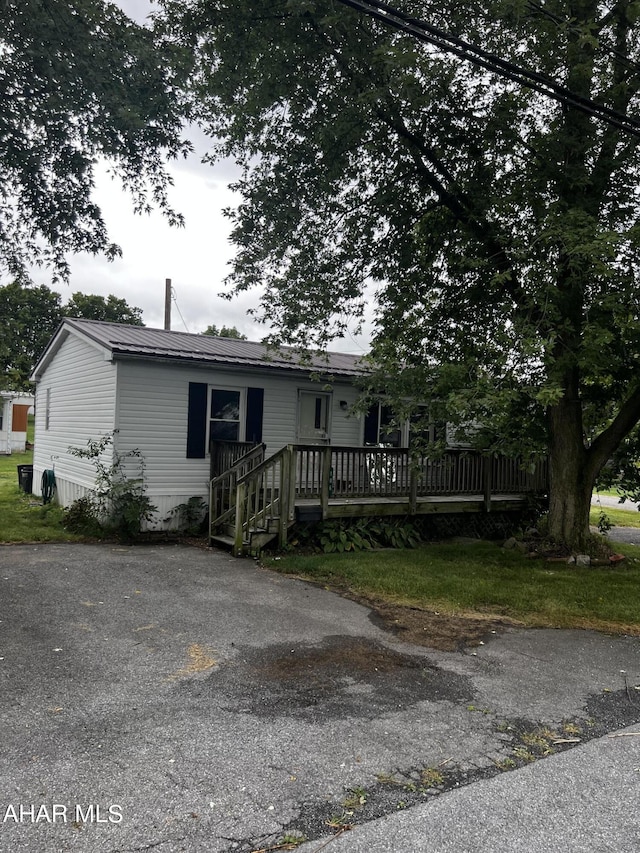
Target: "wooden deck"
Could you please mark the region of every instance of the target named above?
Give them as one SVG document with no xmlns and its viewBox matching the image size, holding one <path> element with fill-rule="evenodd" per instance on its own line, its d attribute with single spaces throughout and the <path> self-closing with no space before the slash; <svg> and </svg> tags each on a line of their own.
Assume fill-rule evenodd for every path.
<svg viewBox="0 0 640 853">
<path fill-rule="evenodd" d="M 377 516 L 450 514 L 455 513 L 479 513 L 488 511 L 499 512 L 520 510 L 529 498 L 528 494 L 492 494 L 491 499 L 491 508 L 487 510 L 485 495 L 459 495 L 419 496 L 413 504 L 408 497 L 336 498 L 329 498 L 324 511 L 320 500 L 296 497 L 295 504 L 296 521 L 314 521 L 332 518 L 349 518 Z"/>
<path fill-rule="evenodd" d="M 231 545 L 235 554 L 256 553 L 268 542 L 277 537 L 281 545 L 286 544 L 288 529 L 294 522 L 377 516 L 504 512 L 521 509 L 529 497 L 547 492 L 547 467 L 545 462 L 526 468 L 520 460 L 463 450 L 448 451 L 437 458 L 413 459 L 407 449 L 369 447 L 359 448 L 288 445 L 269 458 L 264 459 L 264 446 L 259 445 L 237 458 L 230 468 L 212 479 L 210 501 L 210 537 L 212 542 L 223 541 Z"/>
</svg>

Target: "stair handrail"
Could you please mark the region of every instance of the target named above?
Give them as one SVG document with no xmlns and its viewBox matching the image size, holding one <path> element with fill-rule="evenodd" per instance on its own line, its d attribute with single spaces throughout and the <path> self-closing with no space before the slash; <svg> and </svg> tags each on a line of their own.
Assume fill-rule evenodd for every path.
<svg viewBox="0 0 640 853">
<path fill-rule="evenodd" d="M 251 532 L 251 526 L 259 515 L 264 515 L 267 507 L 263 507 L 259 513 L 250 511 L 250 500 L 258 488 L 262 477 L 270 470 L 280 464 L 280 478 L 278 496 L 280 539 L 284 535 L 287 527 L 291 510 L 290 501 L 291 486 L 290 481 L 293 468 L 291 463 L 294 447 L 290 445 L 286 445 L 274 454 L 266 459 L 238 478 L 236 482 L 236 504 L 234 554 L 238 556 L 242 554 L 245 540 L 245 531 L 249 536 Z"/>
<path fill-rule="evenodd" d="M 291 445 L 286 445 L 274 454 L 268 457 L 250 470 L 245 473 L 238 478 L 237 483 L 239 485 L 245 483 L 249 480 L 255 478 L 262 473 L 268 468 L 276 464 L 289 452 Z"/>
<path fill-rule="evenodd" d="M 248 465 L 250 472 L 253 468 L 254 459 L 263 459 L 266 448 L 266 444 L 262 443 L 256 445 L 236 460 L 232 466 L 210 481 L 210 517 L 209 530 L 210 536 L 214 535 L 215 529 L 234 514 L 235 508 L 235 494 L 235 490 L 237 486 L 238 473 Z M 228 487 L 229 501 L 221 513 L 214 517 L 215 493 L 217 489 L 226 484 Z"/>
<path fill-rule="evenodd" d="M 210 481 L 210 485 L 213 486 L 217 485 L 224 479 L 248 462 L 255 456 L 263 456 L 267 445 L 263 444 L 257 444 L 244 454 L 231 466 L 219 475 L 218 475 Z"/>
</svg>

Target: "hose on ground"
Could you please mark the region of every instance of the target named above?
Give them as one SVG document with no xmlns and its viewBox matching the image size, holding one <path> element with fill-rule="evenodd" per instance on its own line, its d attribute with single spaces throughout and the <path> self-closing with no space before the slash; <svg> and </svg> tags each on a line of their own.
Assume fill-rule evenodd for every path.
<svg viewBox="0 0 640 853">
<path fill-rule="evenodd" d="M 52 500 L 55 488 L 55 475 L 54 470 L 48 469 L 43 471 L 41 485 L 43 504 L 47 504 Z"/>
</svg>

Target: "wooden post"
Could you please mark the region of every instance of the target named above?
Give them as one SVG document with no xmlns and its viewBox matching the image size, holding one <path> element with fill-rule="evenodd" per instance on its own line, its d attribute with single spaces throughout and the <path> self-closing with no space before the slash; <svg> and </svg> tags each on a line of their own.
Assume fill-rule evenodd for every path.
<svg viewBox="0 0 640 853">
<path fill-rule="evenodd" d="M 331 448 L 328 444 L 324 449 L 322 459 L 323 459 L 321 493 L 321 502 L 322 516 L 323 520 L 327 519 L 329 496 L 331 462 Z"/>
<path fill-rule="evenodd" d="M 409 457 L 410 470 L 409 487 L 409 498 L 410 514 L 415 516 L 417 507 L 417 472 L 415 466 Z"/>
<path fill-rule="evenodd" d="M 164 317 L 164 330 L 171 330 L 171 300 L 172 288 L 171 279 L 167 278 L 165 281 L 165 294 Z"/>
<path fill-rule="evenodd" d="M 211 479 L 209 485 L 209 544 L 211 547 L 212 541 L 211 543 L 213 532 L 212 528 L 214 517 L 214 495 L 212 483 L 213 483 L 213 479 Z"/>
<path fill-rule="evenodd" d="M 292 460 L 291 447 L 287 446 L 286 450 L 282 457 L 280 469 L 279 506 L 279 520 L 278 524 L 279 540 L 279 548 L 285 548 L 287 541 L 287 537 L 289 518 L 289 504 L 291 491 L 290 487 Z"/>
<path fill-rule="evenodd" d="M 289 483 L 288 518 L 289 522 L 293 522 L 295 518 L 296 486 L 297 466 L 297 457 L 298 449 L 293 445 L 287 445 L 287 449 L 290 456 L 289 479 Z"/>
<path fill-rule="evenodd" d="M 246 491 L 246 483 L 239 483 L 236 489 L 236 504 L 235 525 L 234 536 L 233 555 L 237 557 L 242 556 L 243 550 L 243 537 L 244 515 Z"/>
<path fill-rule="evenodd" d="M 491 477 L 493 461 L 493 454 L 489 454 L 482 457 L 483 463 L 484 511 L 488 513 L 491 512 Z"/>
</svg>

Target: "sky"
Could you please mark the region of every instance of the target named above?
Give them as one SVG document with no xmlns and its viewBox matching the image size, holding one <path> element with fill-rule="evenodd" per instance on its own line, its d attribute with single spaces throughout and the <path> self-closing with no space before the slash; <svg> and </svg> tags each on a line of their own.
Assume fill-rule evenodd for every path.
<svg viewBox="0 0 640 853">
<path fill-rule="evenodd" d="M 208 140 L 199 130 L 192 128 L 186 133 L 196 150 L 187 160 L 173 161 L 167 166 L 175 184 L 169 194 L 171 205 L 185 217 L 184 228 L 171 227 L 158 211 L 142 216 L 134 214 L 131 198 L 116 181 L 111 180 L 103 167 L 97 169 L 94 199 L 102 210 L 111 240 L 122 248 L 122 257 L 112 262 L 85 253 L 69 256 L 71 275 L 68 284 L 53 284 L 46 270 L 38 269 L 32 274 L 36 284 L 45 284 L 60 293 L 65 303 L 75 291 L 106 296 L 112 294 L 143 310 L 144 325 L 163 328 L 164 319 L 165 279 L 171 279 L 173 291 L 171 329 L 179 331 L 202 332 L 209 324 L 235 326 L 251 340 L 261 340 L 269 330 L 263 325 L 254 322 L 246 313 L 257 301 L 256 293 L 244 294 L 229 301 L 219 296 L 234 250 L 229 240 L 231 222 L 221 213 L 225 207 L 235 205 L 239 200 L 227 187 L 239 174 L 233 162 L 224 162 L 211 166 L 200 162 L 208 147 Z M 137 23 L 143 23 L 152 8 L 151 0 L 115 0 Z M 331 344 L 331 350 L 359 353 L 367 349 L 367 336 L 354 336 Z"/>
</svg>

